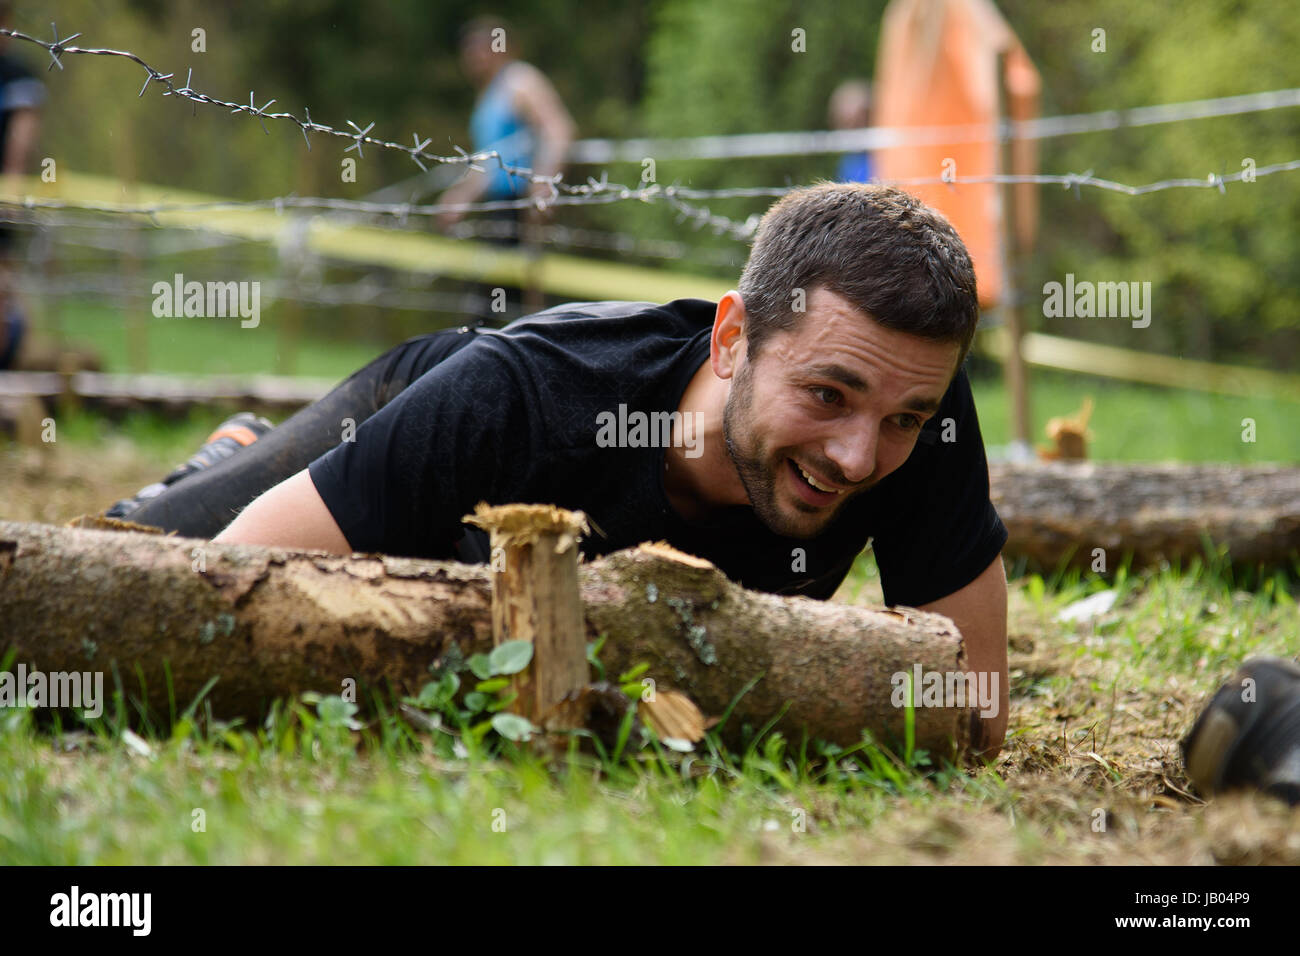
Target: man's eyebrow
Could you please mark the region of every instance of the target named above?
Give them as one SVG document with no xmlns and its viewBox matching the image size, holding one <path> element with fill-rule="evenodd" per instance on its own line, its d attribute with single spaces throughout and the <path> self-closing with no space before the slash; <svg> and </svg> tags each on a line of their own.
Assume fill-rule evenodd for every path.
<svg viewBox="0 0 1300 956">
<path fill-rule="evenodd" d="M 908 401 L 907 406 L 908 410 L 923 413 L 932 413 L 937 412 L 941 405 L 941 399 L 919 397 Z"/>
<path fill-rule="evenodd" d="M 864 392 L 868 390 L 868 385 L 859 375 L 841 365 L 833 363 L 809 367 L 804 371 L 812 377 L 821 378 L 837 382 L 853 390 Z"/>
<path fill-rule="evenodd" d="M 839 364 L 833 363 L 808 367 L 805 372 L 813 377 L 834 381 L 852 390 L 862 392 L 869 391 L 869 386 L 861 376 Z M 906 403 L 907 410 L 923 413 L 935 413 L 940 407 L 942 398 L 917 397 Z"/>
</svg>

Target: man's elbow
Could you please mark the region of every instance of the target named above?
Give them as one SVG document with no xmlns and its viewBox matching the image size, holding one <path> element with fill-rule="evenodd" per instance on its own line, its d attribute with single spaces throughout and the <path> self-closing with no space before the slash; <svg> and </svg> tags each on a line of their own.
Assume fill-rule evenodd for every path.
<svg viewBox="0 0 1300 956">
<path fill-rule="evenodd" d="M 304 469 L 261 495 L 247 506 L 233 522 L 214 539 L 215 543 L 247 544 L 284 547 L 299 550 L 320 550 L 342 555 L 353 554 L 353 549 L 317 491 L 308 471 Z"/>
</svg>

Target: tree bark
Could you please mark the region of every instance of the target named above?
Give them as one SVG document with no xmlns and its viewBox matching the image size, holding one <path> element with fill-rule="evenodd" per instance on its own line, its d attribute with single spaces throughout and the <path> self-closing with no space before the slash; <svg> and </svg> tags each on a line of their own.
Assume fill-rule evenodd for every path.
<svg viewBox="0 0 1300 956">
<path fill-rule="evenodd" d="M 1191 464 L 1154 464 L 1150 465 L 1057 462 L 1021 465 L 990 464 L 991 497 L 1010 535 L 1004 554 L 1008 558 L 1022 557 L 1041 570 L 1063 565 L 1090 568 L 1095 560 L 1094 549 L 1104 550 L 1106 571 L 1114 571 L 1125 552 L 1132 552 L 1134 567 L 1158 566 L 1162 561 L 1188 563 L 1194 556 L 1206 557 L 1201 535 L 1207 535 L 1217 545 L 1226 545 L 1232 561 L 1247 564 L 1284 564 L 1300 552 L 1300 467 Z"/>
<path fill-rule="evenodd" d="M 44 672 L 107 670 L 115 662 L 129 691 L 142 693 L 155 707 L 167 707 L 165 661 L 178 707 L 185 706 L 212 676 L 220 675 L 208 698 L 218 716 L 257 715 L 270 699 L 310 690 L 339 694 L 347 677 L 364 686 L 414 694 L 429 677 L 429 667 L 454 648 L 464 657 L 493 648 L 489 568 L 373 555 L 342 557 L 153 535 L 0 522 L 0 655 L 13 646 L 18 660 Z M 750 681 L 724 728 L 724 739 L 735 740 L 742 724 L 757 728 L 781 714 L 774 726 L 796 741 L 802 732 L 846 747 L 859 741 L 864 728 L 880 738 L 902 739 L 906 711 L 894 705 L 895 674 L 965 672 L 962 636 L 948 618 L 909 609 L 875 609 L 750 592 L 729 581 L 715 567 L 662 546 L 643 546 L 579 566 L 587 640 L 609 635 L 600 659 L 611 678 L 644 661 L 657 687 L 685 691 L 707 715 L 720 716 Z M 970 700 L 966 706 L 922 706 L 915 708 L 915 746 L 953 757 L 969 744 Z"/>
</svg>

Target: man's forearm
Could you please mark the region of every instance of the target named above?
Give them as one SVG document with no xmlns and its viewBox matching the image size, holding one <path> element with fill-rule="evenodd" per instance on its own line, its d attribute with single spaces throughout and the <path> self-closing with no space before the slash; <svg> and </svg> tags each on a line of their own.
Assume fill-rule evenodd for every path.
<svg viewBox="0 0 1300 956">
<path fill-rule="evenodd" d="M 996 689 L 996 701 L 988 701 L 988 707 L 972 709 L 970 752 L 991 761 L 996 758 L 1004 742 L 1008 721 L 1009 697 L 1007 647 L 1007 590 L 1004 570 L 1000 554 L 974 581 L 951 595 L 925 605 L 920 609 L 945 615 L 953 620 L 964 638 L 969 672 L 973 674 L 975 688 Z"/>
<path fill-rule="evenodd" d="M 9 121 L 4 152 L 0 167 L 0 172 L 7 176 L 20 176 L 26 174 L 29 168 L 29 158 L 35 148 L 39 124 L 37 111 L 33 109 L 14 110 Z"/>
</svg>

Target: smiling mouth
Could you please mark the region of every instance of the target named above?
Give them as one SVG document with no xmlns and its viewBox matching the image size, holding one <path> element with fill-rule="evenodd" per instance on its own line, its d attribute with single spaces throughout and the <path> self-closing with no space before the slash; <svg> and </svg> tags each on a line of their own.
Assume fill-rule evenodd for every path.
<svg viewBox="0 0 1300 956">
<path fill-rule="evenodd" d="M 808 503 L 820 506 L 828 505 L 840 499 L 846 492 L 823 484 L 792 459 L 787 459 L 788 466 L 801 497 Z"/>
<path fill-rule="evenodd" d="M 795 462 L 803 479 L 812 487 L 820 491 L 828 493 L 843 494 L 843 491 L 830 486 L 824 485 L 808 472 Z"/>
</svg>

